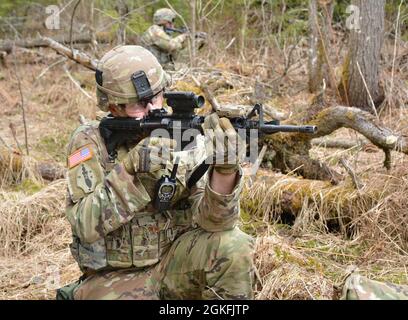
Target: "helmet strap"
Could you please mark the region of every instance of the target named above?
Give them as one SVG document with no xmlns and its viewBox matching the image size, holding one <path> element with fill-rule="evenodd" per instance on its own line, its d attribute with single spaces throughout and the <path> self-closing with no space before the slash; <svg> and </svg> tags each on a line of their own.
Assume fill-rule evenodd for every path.
<svg viewBox="0 0 408 320">
<path fill-rule="evenodd" d="M 103 85 L 103 76 L 102 78 L 103 72 L 101 70 L 97 69 L 96 68 L 95 74 L 95 78 L 98 85 L 101 86 Z"/>
</svg>

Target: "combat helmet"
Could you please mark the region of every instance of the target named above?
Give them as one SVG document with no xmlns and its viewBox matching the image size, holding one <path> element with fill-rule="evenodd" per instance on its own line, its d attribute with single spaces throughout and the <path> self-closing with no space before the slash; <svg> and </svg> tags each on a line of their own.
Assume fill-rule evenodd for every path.
<svg viewBox="0 0 408 320">
<path fill-rule="evenodd" d="M 170 84 L 170 77 L 164 70 L 154 55 L 149 51 L 141 46 L 129 45 L 118 46 L 106 53 L 98 63 L 95 75 L 97 86 L 97 92 L 98 107 L 103 111 L 108 111 L 110 103 L 115 105 L 122 104 L 135 103 L 141 100 L 148 100 L 161 91 Z"/>
<path fill-rule="evenodd" d="M 176 17 L 176 15 L 171 9 L 165 8 L 160 8 L 162 9 L 158 9 L 154 14 L 153 19 L 153 23 L 157 25 L 161 25 L 164 21 L 171 22 L 173 22 Z"/>
</svg>

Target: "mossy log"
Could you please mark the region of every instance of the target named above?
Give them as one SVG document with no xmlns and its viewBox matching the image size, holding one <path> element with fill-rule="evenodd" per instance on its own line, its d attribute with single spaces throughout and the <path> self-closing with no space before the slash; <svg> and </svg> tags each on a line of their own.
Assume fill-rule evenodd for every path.
<svg viewBox="0 0 408 320">
<path fill-rule="evenodd" d="M 350 181 L 343 182 L 337 186 L 333 186 L 330 182 L 298 178 L 279 174 L 273 175 L 264 172 L 260 172 L 255 183 L 250 186 L 246 186 L 241 197 L 241 204 L 242 214 L 246 217 L 261 219 L 266 222 L 275 221 L 292 224 L 309 224 L 313 221 L 321 221 L 326 226 L 338 228 L 347 228 L 349 223 L 354 219 L 360 215 L 363 209 L 368 210 L 374 206 L 376 200 L 375 190 L 364 189 L 357 192 Z"/>
<path fill-rule="evenodd" d="M 333 184 L 337 184 L 341 179 L 341 175 L 328 167 L 327 165 L 316 160 L 310 158 L 309 151 L 312 147 L 311 138 L 305 134 L 289 133 L 279 133 L 265 137 L 262 143 L 266 143 L 269 148 L 275 152 L 275 156 L 271 160 L 273 167 L 278 169 L 283 173 L 294 172 L 307 179 L 331 181 Z"/>
<path fill-rule="evenodd" d="M 341 176 L 326 165 L 316 160 L 310 158 L 309 151 L 312 146 L 311 140 L 328 135 L 341 128 L 349 128 L 358 132 L 364 136 L 374 145 L 384 151 L 385 155 L 384 166 L 389 170 L 391 167 L 391 151 L 395 150 L 403 153 L 408 154 L 408 142 L 406 137 L 393 133 L 390 129 L 382 127 L 376 118 L 369 113 L 358 108 L 347 107 L 343 106 L 336 106 L 323 109 L 312 118 L 308 124 L 318 126 L 318 133 L 311 135 L 296 133 L 280 133 L 266 136 L 262 141 L 268 145 L 276 154 L 272 161 L 273 166 L 279 169 L 284 173 L 295 172 L 308 179 L 314 179 L 330 181 L 335 184 L 339 182 Z"/>
</svg>

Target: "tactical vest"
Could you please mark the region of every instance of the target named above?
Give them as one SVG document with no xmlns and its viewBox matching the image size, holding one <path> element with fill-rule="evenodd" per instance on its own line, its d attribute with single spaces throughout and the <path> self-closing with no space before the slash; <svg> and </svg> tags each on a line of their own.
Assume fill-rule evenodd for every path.
<svg viewBox="0 0 408 320">
<path fill-rule="evenodd" d="M 160 261 L 176 237 L 193 228 L 192 214 L 188 200 L 189 192 L 186 187 L 185 176 L 190 172 L 196 164 L 201 162 L 204 156 L 202 152 L 205 147 L 176 153 L 181 157 L 177 173 L 177 190 L 174 202 L 174 209 L 159 214 L 150 203 L 142 210 L 134 215 L 132 220 L 99 240 L 92 243 L 83 243 L 74 233 L 71 251 L 78 264 L 83 272 L 115 268 L 143 268 L 151 266 Z M 118 150 L 118 156 L 114 163 L 110 162 L 105 145 L 94 122 L 89 139 L 97 143 L 100 162 L 106 176 L 116 164 L 121 161 L 127 152 L 123 147 Z M 153 184 L 164 174 L 169 175 L 172 169 L 171 163 L 153 173 L 138 175 L 142 184 L 140 188 L 146 188 L 149 195 L 153 200 L 154 190 Z"/>
</svg>

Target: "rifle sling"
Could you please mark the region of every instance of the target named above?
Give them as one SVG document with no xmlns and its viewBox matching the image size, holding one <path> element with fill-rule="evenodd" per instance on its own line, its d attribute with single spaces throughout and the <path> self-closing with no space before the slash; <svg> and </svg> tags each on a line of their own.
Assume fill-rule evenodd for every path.
<svg viewBox="0 0 408 320">
<path fill-rule="evenodd" d="M 203 161 L 192 173 L 189 179 L 188 178 L 187 185 L 188 189 L 191 189 L 201 178 L 206 172 L 208 169 L 210 165 L 205 162 L 207 161 Z"/>
</svg>

